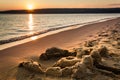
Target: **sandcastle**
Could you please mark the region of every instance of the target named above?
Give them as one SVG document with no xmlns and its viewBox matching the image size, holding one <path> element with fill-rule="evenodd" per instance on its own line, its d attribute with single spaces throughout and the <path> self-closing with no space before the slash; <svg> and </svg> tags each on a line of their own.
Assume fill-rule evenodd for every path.
<svg viewBox="0 0 120 80">
<path fill-rule="evenodd" d="M 39 60 L 50 61 L 48 60 L 58 58 L 59 60 L 54 63 L 53 62 L 53 66 L 46 68 L 48 69 L 43 70 L 39 62 L 24 62 L 19 64 L 19 67 L 22 67 L 26 69 L 34 72 L 38 72 L 47 76 L 62 77 L 71 77 L 76 80 L 93 80 L 93 77 L 99 75 L 99 74 L 104 76 L 103 77 L 107 76 L 107 80 L 111 79 L 112 80 L 119 80 L 120 78 L 117 76 L 120 75 L 120 69 L 112 66 L 110 66 L 103 64 L 103 59 L 105 62 L 106 58 L 108 60 L 115 56 L 110 55 L 110 50 L 105 44 L 113 45 L 112 44 L 110 41 L 114 40 L 117 41 L 116 47 L 117 46 L 119 47 L 120 43 L 119 37 L 120 35 L 117 30 L 115 30 L 111 32 L 111 34 L 109 34 L 110 32 L 108 30 L 108 33 L 105 32 L 99 35 L 98 37 L 102 38 L 103 36 L 104 40 L 108 40 L 103 42 L 105 43 L 104 45 L 99 43 L 100 42 L 98 41 L 102 39 L 97 40 L 89 41 L 85 43 L 85 45 L 81 48 L 76 49 L 76 51 L 74 52 L 69 52 L 68 50 L 64 50 L 59 48 L 53 47 L 46 50 L 45 53 L 41 54 L 41 57 L 40 55 Z M 119 50 L 119 48 L 117 48 L 116 50 L 120 51 Z M 119 52 L 117 53 L 113 53 L 115 54 L 119 54 Z M 112 46 L 113 48 L 116 46 Z M 97 80 L 96 78 L 95 80 Z"/>
<path fill-rule="evenodd" d="M 36 72 L 41 74 L 45 74 L 47 76 L 61 77 L 65 77 L 70 76 L 73 78 L 78 79 L 82 79 L 86 80 L 87 75 L 88 76 L 92 76 L 96 73 L 93 71 L 96 71 L 97 69 L 94 68 L 98 68 L 98 72 L 99 71 L 100 71 L 99 69 L 101 69 L 112 72 L 116 74 L 120 73 L 119 72 L 119 69 L 114 68 L 106 66 L 102 64 L 102 58 L 108 56 L 109 52 L 108 54 L 108 50 L 107 47 L 103 46 L 98 48 L 97 48 L 93 50 L 89 49 L 87 49 L 89 54 L 85 55 L 87 54 L 81 54 L 83 55 L 79 58 L 77 57 L 78 55 L 76 57 L 72 56 L 64 57 L 58 60 L 53 66 L 49 67 L 45 70 L 43 70 L 40 64 L 40 63 L 32 61 L 30 62 L 23 62 L 19 64 L 19 67 L 22 67 L 28 70 Z M 106 69 L 107 68 L 109 69 Z"/>
</svg>

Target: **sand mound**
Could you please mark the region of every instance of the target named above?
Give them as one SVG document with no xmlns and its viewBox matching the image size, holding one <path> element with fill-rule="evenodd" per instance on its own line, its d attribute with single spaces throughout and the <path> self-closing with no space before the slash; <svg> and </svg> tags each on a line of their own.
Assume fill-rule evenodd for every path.
<svg viewBox="0 0 120 80">
<path fill-rule="evenodd" d="M 108 50 L 106 46 L 101 46 L 98 50 L 100 55 L 103 57 L 108 57 L 109 55 L 109 54 Z"/>
<path fill-rule="evenodd" d="M 89 40 L 91 41 L 86 41 L 84 45 L 86 47 L 92 47 L 98 44 L 98 41 L 96 40 Z"/>
<path fill-rule="evenodd" d="M 48 49 L 47 48 L 46 52 L 40 55 L 40 60 L 47 60 L 51 59 L 64 57 L 71 56 L 76 56 L 76 53 L 72 52 L 74 53 L 67 51 L 69 50 L 64 50 L 59 48 L 53 47 Z"/>
<path fill-rule="evenodd" d="M 19 64 L 19 65 L 20 68 L 24 68 L 30 71 L 32 71 L 40 73 L 44 73 L 44 72 L 41 67 L 41 65 L 37 62 L 23 62 Z"/>
<path fill-rule="evenodd" d="M 76 70 L 75 68 L 73 75 L 72 73 L 72 77 L 78 80 L 83 80 L 81 79 L 85 80 L 89 78 L 87 77 L 93 75 L 92 68 L 93 70 L 93 60 L 91 56 L 84 56 L 84 57 L 81 62 L 76 64 L 77 66 Z"/>
<path fill-rule="evenodd" d="M 55 67 L 59 67 L 63 68 L 75 65 L 77 62 L 80 62 L 80 59 L 75 58 L 77 57 L 68 56 L 70 57 L 66 57 L 62 58 L 53 65 Z"/>
<path fill-rule="evenodd" d="M 87 55 L 86 57 L 85 55 L 81 61 L 82 64 L 85 64 L 86 67 L 90 69 L 94 68 L 93 67 L 93 59 L 91 55 Z"/>
<path fill-rule="evenodd" d="M 90 57 L 92 57 L 94 62 L 101 62 L 102 57 L 101 56 L 99 53 L 99 51 L 95 50 L 93 50 L 90 55 L 92 56 Z"/>
<path fill-rule="evenodd" d="M 62 69 L 62 75 L 63 77 L 70 76 L 73 74 L 73 68 L 71 67 L 66 67 Z"/>
<path fill-rule="evenodd" d="M 89 55 L 92 50 L 92 48 L 91 48 L 83 47 L 85 48 L 81 48 L 76 51 L 77 53 L 76 57 L 79 58 L 81 58 L 85 55 Z"/>
<path fill-rule="evenodd" d="M 46 73 L 44 74 L 48 75 L 58 77 L 62 76 L 62 72 L 60 67 L 49 67 L 46 71 Z"/>
</svg>

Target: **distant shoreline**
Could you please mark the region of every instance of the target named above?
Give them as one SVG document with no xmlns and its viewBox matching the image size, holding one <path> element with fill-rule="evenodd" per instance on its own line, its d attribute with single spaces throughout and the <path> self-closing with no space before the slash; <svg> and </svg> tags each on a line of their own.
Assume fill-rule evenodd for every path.
<svg viewBox="0 0 120 80">
<path fill-rule="evenodd" d="M 32 11 L 28 10 L 14 10 L 0 11 L 0 14 L 31 14 L 29 13 L 36 14 L 72 14 L 87 13 L 120 13 L 120 8 L 47 8 L 45 9 L 40 9 L 30 10 Z"/>
</svg>

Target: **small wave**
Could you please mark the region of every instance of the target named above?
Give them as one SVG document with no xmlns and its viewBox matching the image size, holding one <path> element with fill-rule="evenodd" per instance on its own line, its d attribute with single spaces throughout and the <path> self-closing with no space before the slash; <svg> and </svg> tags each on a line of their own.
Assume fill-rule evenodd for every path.
<svg viewBox="0 0 120 80">
<path fill-rule="evenodd" d="M 6 33 L 9 35 L 17 35 L 19 33 L 12 32 L 10 33 Z"/>
<path fill-rule="evenodd" d="M 28 30 L 17 30 L 17 32 L 28 32 Z"/>
<path fill-rule="evenodd" d="M 0 45 L 8 43 L 17 41 L 21 40 L 32 37 L 33 36 L 37 36 L 41 34 L 47 33 L 48 32 L 57 30 L 62 29 L 67 27 L 69 26 L 62 26 L 64 27 L 53 28 L 42 31 L 33 33 L 34 34 L 29 34 L 22 36 L 12 38 L 5 40 L 0 40 Z M 19 30 L 20 32 L 24 32 L 24 30 Z"/>
</svg>

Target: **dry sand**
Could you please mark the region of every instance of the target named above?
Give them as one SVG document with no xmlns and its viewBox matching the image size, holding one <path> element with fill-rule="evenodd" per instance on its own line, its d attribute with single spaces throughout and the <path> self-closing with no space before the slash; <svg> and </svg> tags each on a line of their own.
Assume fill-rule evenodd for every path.
<svg viewBox="0 0 120 80">
<path fill-rule="evenodd" d="M 44 52 L 47 48 L 54 47 L 54 46 L 57 47 L 64 49 L 70 50 L 74 48 L 78 48 L 81 45 L 86 41 L 98 38 L 98 34 L 101 32 L 103 32 L 110 28 L 110 27 L 114 27 L 116 24 L 120 23 L 120 18 L 116 18 L 116 19 L 106 21 L 92 24 L 86 25 L 82 27 L 75 29 L 64 31 L 51 35 L 46 36 L 42 38 L 32 41 L 22 44 L 12 47 L 0 51 L 0 80 L 11 80 L 11 76 L 15 76 L 16 68 L 19 63 L 23 61 L 32 58 L 30 57 L 34 58 L 38 57 L 40 54 Z M 49 66 L 52 65 L 52 61 L 51 63 L 49 62 L 44 63 L 48 65 L 45 66 Z"/>
</svg>

